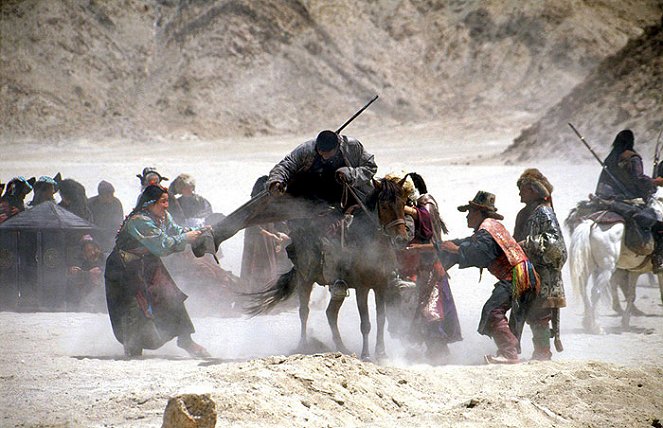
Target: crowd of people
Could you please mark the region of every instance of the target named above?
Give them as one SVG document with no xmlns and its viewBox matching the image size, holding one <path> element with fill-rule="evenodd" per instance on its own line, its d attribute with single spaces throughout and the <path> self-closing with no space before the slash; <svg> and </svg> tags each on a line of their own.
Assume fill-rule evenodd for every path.
<svg viewBox="0 0 663 428">
<path fill-rule="evenodd" d="M 567 258 L 567 249 L 552 203 L 553 186 L 540 170 L 528 167 L 516 181 L 524 207 L 518 214 L 512 234 L 502 222 L 493 193 L 482 190 L 458 210 L 466 213 L 467 225 L 474 232 L 466 238 L 443 239 L 446 229 L 435 200 L 418 174 L 393 173 L 382 179 L 408 183 L 402 221 L 389 226 L 406 226 L 409 238 L 395 248 L 397 258 L 389 288 L 392 298 L 387 308 L 391 332 L 411 342 L 424 344 L 429 361 L 444 361 L 449 344 L 463 339 L 447 270 L 453 267 L 488 269 L 498 280 L 481 311 L 478 332 L 493 339 L 498 352 L 484 357 L 487 363 L 512 364 L 520 362 L 520 339 L 525 323 L 531 327 L 534 349 L 531 359 L 548 360 L 552 357 L 550 338 L 559 338 L 559 310 L 566 305 L 561 270 Z M 194 328 L 183 302 L 187 296 L 180 290 L 160 259 L 166 255 L 183 252 L 189 245 L 195 247 L 204 234 L 214 234 L 211 203 L 195 192 L 195 179 L 189 174 L 180 174 L 167 189 L 162 183 L 169 179 L 150 166 L 140 173 L 141 191 L 135 206 L 126 218 L 112 184 L 104 180 L 98 184 L 98 195 L 87 200 L 84 188 L 74 180 L 43 176 L 38 179 L 13 178 L 7 185 L 0 202 L 0 223 L 45 201 L 54 201 L 55 192 L 60 192 L 62 207 L 98 226 L 92 234 L 81 237 L 79 259 L 69 267 L 71 300 L 83 308 L 100 307 L 100 297 L 88 295 L 86 289 L 100 290 L 105 281 L 105 300 L 115 335 L 129 357 L 141 356 L 143 349 L 156 349 L 177 336 L 177 344 L 194 357 L 209 357 L 209 353 L 191 338 Z M 349 222 L 357 205 L 365 209 L 366 198 L 375 182 L 377 167 L 374 158 L 358 140 L 326 129 L 288 154 L 267 175 L 257 180 L 250 197 L 276 201 L 285 194 L 297 199 L 321 201 L 334 208 L 335 215 Z M 348 295 L 347 269 L 342 256 L 343 246 L 306 218 L 284 218 L 247 229 L 241 275 L 252 292 L 275 280 L 286 263 L 297 269 L 304 253 L 321 261 L 323 277 L 333 299 Z M 633 132 L 626 130 L 618 133 L 598 184 L 596 198 L 604 208 L 648 218 L 644 205 L 663 181 L 644 175 L 640 158 L 633 149 Z M 660 217 L 646 224 L 655 231 L 660 230 Z M 659 244 L 652 262 L 660 268 Z M 32 190 L 35 196 L 26 206 L 23 199 Z"/>
</svg>

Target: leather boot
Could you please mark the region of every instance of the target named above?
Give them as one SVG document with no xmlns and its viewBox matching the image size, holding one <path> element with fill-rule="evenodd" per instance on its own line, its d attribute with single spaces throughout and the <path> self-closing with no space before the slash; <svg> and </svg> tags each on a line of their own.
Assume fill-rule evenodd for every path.
<svg viewBox="0 0 663 428">
<path fill-rule="evenodd" d="M 491 335 L 498 348 L 497 355 L 495 356 L 486 356 L 486 361 L 490 363 L 511 364 L 519 362 L 518 351 L 518 340 L 512 332 L 509 326 L 507 319 L 505 317 L 495 321 L 491 329 Z"/>
<path fill-rule="evenodd" d="M 533 336 L 532 340 L 534 349 L 531 360 L 546 361 L 551 360 L 552 354 L 550 347 L 550 329 L 546 322 L 546 324 L 535 324 L 531 326 Z"/>
</svg>

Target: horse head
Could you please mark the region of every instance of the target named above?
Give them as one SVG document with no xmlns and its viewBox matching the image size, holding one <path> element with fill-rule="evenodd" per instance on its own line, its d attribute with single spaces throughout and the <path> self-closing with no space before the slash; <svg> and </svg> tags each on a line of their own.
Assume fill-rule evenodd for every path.
<svg viewBox="0 0 663 428">
<path fill-rule="evenodd" d="M 374 191 L 368 198 L 367 203 L 370 208 L 377 211 L 378 222 L 383 233 L 390 238 L 393 245 L 398 248 L 402 248 L 408 243 L 404 209 L 407 199 L 407 193 L 404 187 L 407 176 L 399 180 L 391 179 L 373 180 Z"/>
</svg>

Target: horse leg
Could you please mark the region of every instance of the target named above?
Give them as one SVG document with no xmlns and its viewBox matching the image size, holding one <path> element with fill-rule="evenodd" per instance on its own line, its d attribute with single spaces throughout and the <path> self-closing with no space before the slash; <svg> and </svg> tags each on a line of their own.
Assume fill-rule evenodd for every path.
<svg viewBox="0 0 663 428">
<path fill-rule="evenodd" d="M 583 327 L 586 331 L 590 331 L 595 322 L 594 319 L 594 313 L 592 304 L 587 292 L 587 288 L 589 285 L 590 276 L 583 276 L 577 279 L 578 283 L 580 284 L 579 289 L 583 302 L 584 308 Z"/>
<path fill-rule="evenodd" d="M 618 314 L 623 314 L 623 310 L 620 303 L 619 298 L 619 291 L 620 287 L 624 292 L 626 286 L 629 281 L 629 276 L 627 271 L 621 269 L 617 269 L 613 274 L 610 280 L 610 289 L 612 301 L 612 309 Z"/>
<path fill-rule="evenodd" d="M 351 352 L 347 349 L 342 340 L 338 326 L 338 314 L 341 307 L 345 299 L 345 297 L 340 296 L 332 296 L 328 305 L 326 312 L 327 319 L 332 333 L 332 338 L 336 347 L 338 351 L 344 354 L 351 354 Z"/>
<path fill-rule="evenodd" d="M 659 286 L 660 291 L 661 303 L 663 306 L 663 274 L 656 274 Z"/>
<path fill-rule="evenodd" d="M 360 316 L 360 328 L 363 342 L 362 347 L 361 359 L 365 361 L 370 360 L 369 341 L 369 335 L 371 328 L 368 307 L 368 295 L 369 289 L 365 287 L 359 287 L 357 290 L 357 304 Z"/>
<path fill-rule="evenodd" d="M 386 304 L 384 295 L 385 291 L 384 289 L 374 289 L 376 308 L 377 334 L 375 352 L 376 358 L 383 359 L 387 357 L 385 349 L 384 336 L 384 329 L 386 317 Z"/>
<path fill-rule="evenodd" d="M 300 326 L 300 339 L 298 347 L 298 350 L 305 353 L 308 347 L 307 332 L 307 324 L 309 313 L 309 303 L 313 285 L 310 281 L 304 281 L 300 278 L 298 278 L 299 283 L 298 286 L 299 310 Z"/>
<path fill-rule="evenodd" d="M 594 284 L 591 291 L 590 303 L 591 305 L 590 312 L 586 314 L 585 327 L 590 334 L 603 334 L 605 333 L 602 327 L 596 322 L 596 313 L 597 307 L 603 293 L 605 293 L 609 286 L 610 279 L 612 275 L 612 270 L 604 270 L 594 274 Z"/>
<path fill-rule="evenodd" d="M 621 324 L 622 329 L 628 329 L 630 322 L 630 318 L 634 313 L 634 309 L 636 309 L 634 305 L 635 295 L 635 289 L 637 281 L 639 274 L 634 273 L 630 273 L 628 276 L 627 288 L 623 289 L 624 294 L 626 299 L 626 307 L 622 315 Z"/>
</svg>

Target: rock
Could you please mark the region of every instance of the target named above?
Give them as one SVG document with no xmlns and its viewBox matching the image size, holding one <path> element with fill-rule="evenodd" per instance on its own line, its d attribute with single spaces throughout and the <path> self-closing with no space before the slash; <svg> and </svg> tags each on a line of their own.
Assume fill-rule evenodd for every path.
<svg viewBox="0 0 663 428">
<path fill-rule="evenodd" d="M 217 417 L 216 404 L 211 398 L 209 394 L 184 394 L 170 398 L 166 407 L 164 414 L 162 428 L 215 428 Z"/>
</svg>

